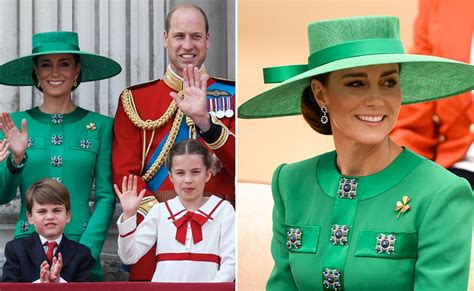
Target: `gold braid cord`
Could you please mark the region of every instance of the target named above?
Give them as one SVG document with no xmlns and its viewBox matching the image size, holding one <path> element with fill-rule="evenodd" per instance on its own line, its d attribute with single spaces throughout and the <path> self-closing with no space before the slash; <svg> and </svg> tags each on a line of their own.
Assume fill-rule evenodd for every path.
<svg viewBox="0 0 474 291">
<path fill-rule="evenodd" d="M 164 162 L 170 150 L 176 139 L 177 134 L 183 117 L 183 113 L 179 109 L 177 112 L 167 139 L 159 155 L 152 165 L 148 170 L 142 177 L 142 178 L 146 183 L 153 178 Z"/>
<path fill-rule="evenodd" d="M 170 103 L 168 108 L 164 114 L 160 118 L 156 120 L 148 120 L 144 121 L 139 116 L 135 106 L 131 91 L 129 89 L 125 89 L 121 94 L 123 108 L 125 112 L 134 125 L 142 129 L 147 130 L 151 130 L 156 129 L 162 126 L 171 119 L 177 110 L 177 106 L 174 100 Z"/>
<path fill-rule="evenodd" d="M 146 216 L 151 209 L 154 205 L 159 203 L 157 199 L 153 196 L 148 196 L 143 198 L 139 206 L 138 211 L 142 216 Z"/>
<path fill-rule="evenodd" d="M 190 117 L 186 116 L 186 123 L 189 129 L 189 138 L 191 139 L 195 139 L 197 138 L 197 134 L 195 124 L 193 120 Z"/>
</svg>

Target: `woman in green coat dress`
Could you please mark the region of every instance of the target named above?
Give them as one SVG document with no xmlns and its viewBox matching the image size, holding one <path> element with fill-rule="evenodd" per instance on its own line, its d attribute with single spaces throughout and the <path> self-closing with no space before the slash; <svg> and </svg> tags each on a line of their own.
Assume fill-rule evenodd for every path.
<svg viewBox="0 0 474 291">
<path fill-rule="evenodd" d="M 9 114 L 4 112 L 1 117 L 3 137 L 8 141 L 11 154 L 0 165 L 0 203 L 5 204 L 14 199 L 19 188 L 21 195 L 21 206 L 19 218 L 15 230 L 15 238 L 26 236 L 34 231 L 34 226 L 29 224 L 26 215 L 25 192 L 32 183 L 45 177 L 53 178 L 64 184 L 71 193 L 71 220 L 65 230 L 66 237 L 89 247 L 96 263 L 91 275 L 91 280 L 100 281 L 104 278 L 99 258 L 115 205 L 115 197 L 113 193 L 111 178 L 111 152 L 113 119 L 78 107 L 72 100 L 72 92 L 83 82 L 104 79 L 120 73 L 121 69 L 119 64 L 108 58 L 80 51 L 77 34 L 73 32 L 48 32 L 33 35 L 33 54 L 10 61 L 0 67 L 0 84 L 19 86 L 33 85 L 43 93 L 43 104 L 26 111 Z M 89 199 L 94 184 L 94 208 L 91 214 L 89 208 Z"/>
<path fill-rule="evenodd" d="M 472 227 L 472 193 L 467 181 L 457 177 L 436 164 L 394 143 L 389 136 L 402 104 L 431 100 L 468 91 L 474 86 L 474 67 L 446 59 L 404 54 L 400 40 L 398 18 L 375 16 L 329 20 L 311 23 L 308 28 L 310 55 L 307 65 L 284 66 L 264 69 L 265 81 L 284 83 L 258 95 L 239 107 L 240 118 L 257 118 L 293 115 L 301 113 L 309 125 L 316 131 L 323 134 L 332 134 L 336 150 L 297 163 L 280 165 L 273 175 L 272 190 L 274 199 L 272 253 L 275 265 L 267 285 L 267 290 L 466 290 L 468 281 Z"/>
</svg>

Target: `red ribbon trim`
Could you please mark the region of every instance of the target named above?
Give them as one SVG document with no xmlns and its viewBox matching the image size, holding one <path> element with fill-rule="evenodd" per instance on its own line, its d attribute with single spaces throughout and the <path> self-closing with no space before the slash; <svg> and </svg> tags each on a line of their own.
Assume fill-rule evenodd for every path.
<svg viewBox="0 0 474 291">
<path fill-rule="evenodd" d="M 202 233 L 202 226 L 207 220 L 207 218 L 199 214 L 189 211 L 179 219 L 173 222 L 177 228 L 176 236 L 175 239 L 182 244 L 185 245 L 186 236 L 187 230 L 187 223 L 189 220 L 191 227 L 193 240 L 195 245 L 196 244 L 203 240 Z"/>
<path fill-rule="evenodd" d="M 127 233 L 122 235 L 121 233 L 120 236 L 121 237 L 126 237 L 130 235 L 136 231 L 136 226 L 133 230 Z"/>
<path fill-rule="evenodd" d="M 212 254 L 190 253 L 164 253 L 156 255 L 157 261 L 180 261 L 184 260 L 195 261 L 210 262 L 214 263 L 219 264 L 221 259 L 218 255 Z"/>
</svg>

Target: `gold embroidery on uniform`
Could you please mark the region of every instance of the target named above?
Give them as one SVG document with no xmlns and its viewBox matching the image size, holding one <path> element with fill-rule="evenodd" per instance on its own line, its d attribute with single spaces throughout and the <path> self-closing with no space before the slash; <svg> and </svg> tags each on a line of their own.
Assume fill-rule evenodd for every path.
<svg viewBox="0 0 474 291">
<path fill-rule="evenodd" d="M 225 129 L 224 131 L 224 128 L 221 128 L 221 132 L 218 138 L 215 142 L 211 143 L 208 143 L 208 146 L 212 149 L 214 150 L 220 148 L 224 144 L 227 139 L 228 134 L 227 136 Z"/>
<path fill-rule="evenodd" d="M 177 74 L 168 66 L 164 76 L 163 81 L 171 88 L 178 92 L 183 90 L 183 78 Z M 203 65 L 199 70 L 199 75 L 202 76 L 202 75 L 207 73 L 205 68 Z"/>
<path fill-rule="evenodd" d="M 213 123 L 221 126 L 221 132 L 217 140 L 212 143 L 205 143 L 213 150 L 214 150 L 218 149 L 223 146 L 226 142 L 229 136 L 230 135 L 234 136 L 234 135 L 219 119 L 212 114 L 211 115 L 211 122 Z"/>
<path fill-rule="evenodd" d="M 138 211 L 139 212 L 144 216 L 146 216 L 153 206 L 158 203 L 158 200 L 153 196 L 148 196 L 143 198 L 139 206 Z"/>
<path fill-rule="evenodd" d="M 221 91 L 217 89 L 215 89 L 211 91 L 207 91 L 207 95 L 216 97 L 225 96 L 231 96 L 228 92 L 224 91 Z"/>
</svg>

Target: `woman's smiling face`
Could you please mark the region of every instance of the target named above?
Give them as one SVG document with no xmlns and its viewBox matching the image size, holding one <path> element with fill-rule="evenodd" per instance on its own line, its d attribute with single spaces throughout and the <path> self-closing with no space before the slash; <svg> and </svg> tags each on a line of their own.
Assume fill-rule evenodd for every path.
<svg viewBox="0 0 474 291">
<path fill-rule="evenodd" d="M 311 88 L 318 104 L 328 108 L 333 136 L 342 141 L 353 141 L 360 144 L 373 145 L 378 144 L 387 138 L 395 123 L 400 109 L 402 97 L 399 83 L 400 75 L 398 63 L 360 67 L 336 71 L 329 74 L 327 84 L 323 85 L 318 79 L 311 82 Z"/>
<path fill-rule="evenodd" d="M 43 91 L 44 97 L 63 98 L 71 98 L 71 94 L 74 82 L 79 76 L 81 65 L 77 64 L 72 54 L 50 54 L 39 56 L 35 67 L 35 71 L 40 85 Z"/>
</svg>

